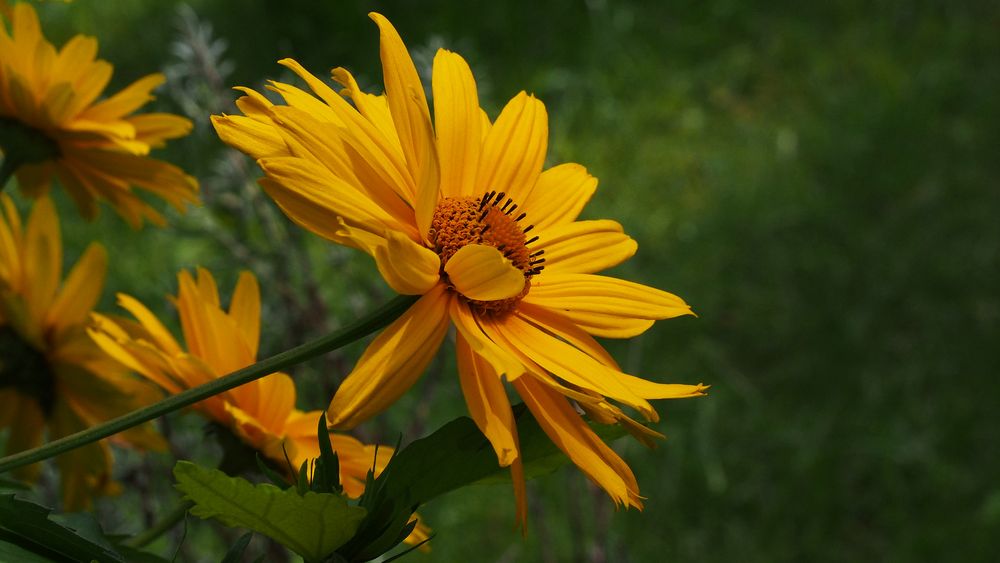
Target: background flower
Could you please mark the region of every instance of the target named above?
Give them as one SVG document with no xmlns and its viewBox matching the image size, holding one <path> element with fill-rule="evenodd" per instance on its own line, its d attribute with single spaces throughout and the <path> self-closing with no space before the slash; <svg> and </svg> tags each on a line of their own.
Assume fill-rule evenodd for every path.
<svg viewBox="0 0 1000 563">
<path fill-rule="evenodd" d="M 182 347 L 149 309 L 132 297 L 119 293 L 117 302 L 135 318 L 135 322 L 94 314 L 96 326 L 90 330 L 91 336 L 107 353 L 169 393 L 175 393 L 204 383 L 255 363 L 259 344 L 261 317 L 260 289 L 256 277 L 247 271 L 241 274 L 234 290 L 228 310 L 221 307 L 219 293 L 214 277 L 206 269 L 198 268 L 196 280 L 185 270 L 178 274 L 178 294 L 173 300 L 178 310 L 186 346 Z M 275 373 L 197 403 L 193 407 L 229 430 L 245 443 L 283 469 L 291 462 L 293 474 L 304 462 L 320 457 L 317 426 L 323 411 L 302 411 L 296 408 L 296 390 L 292 380 L 286 373 Z M 338 457 L 342 484 L 347 495 L 355 499 L 361 495 L 368 472 L 374 468 L 380 472 L 393 452 L 392 448 L 369 446 L 346 434 L 331 433 L 332 446 Z M 426 537 L 428 530 L 421 525 L 413 539 L 414 543 Z"/>
<path fill-rule="evenodd" d="M 163 147 L 167 140 L 187 135 L 192 123 L 185 118 L 165 113 L 131 114 L 152 99 L 150 91 L 164 82 L 162 74 L 148 75 L 106 99 L 97 100 L 112 78 L 112 65 L 96 58 L 97 40 L 78 34 L 58 51 L 43 35 L 34 9 L 29 3 L 19 2 L 12 7 L 9 35 L 5 23 L 0 25 L 0 148 L 6 153 L 5 158 L 19 161 L 16 175 L 21 191 L 32 198 L 47 193 L 53 177 L 57 177 L 85 218 L 92 219 L 97 213 L 96 200 L 106 200 L 135 228 L 145 220 L 163 225 L 164 217 L 132 191 L 134 185 L 163 199 L 182 212 L 186 204 L 197 202 L 197 181 L 177 167 L 148 157 L 150 149 Z"/>
<path fill-rule="evenodd" d="M 38 198 L 25 226 L 10 197 L 0 194 L 0 379 L 0 428 L 10 429 L 6 451 L 15 452 L 38 446 L 45 438 L 57 439 L 145 405 L 159 398 L 155 388 L 130 376 L 126 369 L 102 352 L 85 333 L 88 315 L 100 297 L 107 266 L 107 254 L 102 246 L 93 242 L 62 282 L 62 245 L 58 220 L 52 202 L 46 197 Z M 66 511 L 88 508 L 94 496 L 117 491 L 111 475 L 111 452 L 106 440 L 74 450 L 55 459 L 60 471 L 63 503 Z M 120 439 L 136 445 L 160 449 L 164 442 L 146 425 L 120 435 Z M 37 463 L 21 474 L 34 479 L 40 467 Z"/>
</svg>

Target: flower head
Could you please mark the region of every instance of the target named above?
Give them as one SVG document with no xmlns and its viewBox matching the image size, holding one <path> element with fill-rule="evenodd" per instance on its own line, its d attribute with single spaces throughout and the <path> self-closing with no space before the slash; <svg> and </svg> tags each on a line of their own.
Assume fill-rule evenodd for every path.
<svg viewBox="0 0 1000 563">
<path fill-rule="evenodd" d="M 97 243 L 91 245 L 62 282 L 62 250 L 58 219 L 49 197 L 38 198 L 25 226 L 10 197 L 0 195 L 0 380 L 0 428 L 10 428 L 7 449 L 11 452 L 34 448 L 43 440 L 46 430 L 50 439 L 66 436 L 154 401 L 158 394 L 155 388 L 130 376 L 123 367 L 101 351 L 86 334 L 88 315 L 100 296 L 107 265 L 107 252 Z M 115 492 L 116 486 L 111 479 L 111 452 L 106 440 L 77 449 L 56 459 L 62 476 L 62 494 L 67 511 L 87 507 L 94 495 Z M 123 435 L 131 443 L 159 448 L 163 442 L 146 427 L 140 427 Z M 38 470 L 37 464 L 24 475 L 30 479 Z"/>
<path fill-rule="evenodd" d="M 97 101 L 111 78 L 112 65 L 96 58 L 97 44 L 95 38 L 77 35 L 58 51 L 43 37 L 35 10 L 28 3 L 17 3 L 11 9 L 11 33 L 0 16 L 0 148 L 8 159 L 16 159 L 19 164 L 16 174 L 21 191 L 32 198 L 47 193 L 53 177 L 57 177 L 85 217 L 93 218 L 97 211 L 96 200 L 105 199 L 134 227 L 146 220 L 162 225 L 164 218 L 133 191 L 134 186 L 159 196 L 181 211 L 187 203 L 196 201 L 197 182 L 177 167 L 148 157 L 150 149 L 164 146 L 166 140 L 186 135 L 191 130 L 191 122 L 181 117 L 165 113 L 131 114 L 151 99 L 150 91 L 165 81 L 161 73 L 146 76 L 108 98 Z"/>
<path fill-rule="evenodd" d="M 385 95 L 364 93 L 347 69 L 333 69 L 332 78 L 344 87 L 339 94 L 289 58 L 281 61 L 307 83 L 314 95 L 287 84 L 272 82 L 269 88 L 283 97 L 285 104 L 274 104 L 252 89 L 236 102 L 245 116 L 214 116 L 213 122 L 222 140 L 257 159 L 265 174 L 262 187 L 294 222 L 332 241 L 370 253 L 386 282 L 400 294 L 421 295 L 417 302 L 372 342 L 334 397 L 327 415 L 333 427 L 350 427 L 383 410 L 401 396 L 423 373 L 451 325 L 455 325 L 460 382 L 470 413 L 495 450 L 499 464 L 512 468 L 520 518 L 525 518 L 524 485 L 516 426 L 503 380 L 514 388 L 554 443 L 619 504 L 641 507 L 636 479 L 624 461 L 598 438 L 576 411 L 573 402 L 600 423 L 621 423 L 643 440 L 659 435 L 628 417 L 619 405 L 631 407 L 651 421 L 658 417 L 648 400 L 702 395 L 706 386 L 655 383 L 624 373 L 593 336 L 621 338 L 639 335 L 658 320 L 692 313 L 679 297 L 640 284 L 594 274 L 632 257 L 637 245 L 614 220 L 576 220 L 598 184 L 580 164 L 563 164 L 543 171 L 548 133 L 546 107 L 533 96 L 521 91 L 492 122 L 479 106 L 475 80 L 463 57 L 443 49 L 436 53 L 433 70 L 433 120 L 416 70 L 397 31 L 383 16 L 370 14 L 380 28 Z"/>
<path fill-rule="evenodd" d="M 91 336 L 108 353 L 169 393 L 178 393 L 256 363 L 260 329 L 260 294 L 257 279 L 247 271 L 241 274 L 234 290 L 228 310 L 222 308 L 215 280 L 207 270 L 198 269 L 196 278 L 186 271 L 178 273 L 179 290 L 174 302 L 178 309 L 186 350 L 152 312 L 136 299 L 124 294 L 118 294 L 118 303 L 134 317 L 134 322 L 95 314 Z M 197 403 L 194 407 L 210 419 L 229 429 L 246 444 L 281 466 L 286 465 L 286 457 L 297 468 L 306 460 L 318 457 L 317 423 L 323 411 L 303 412 L 295 407 L 296 391 L 292 379 L 285 373 L 275 373 Z M 344 488 L 348 495 L 356 497 L 363 491 L 365 478 L 375 459 L 374 448 L 344 434 L 331 434 L 332 445 L 338 454 Z M 380 448 L 379 457 L 387 460 L 387 450 Z"/>
</svg>

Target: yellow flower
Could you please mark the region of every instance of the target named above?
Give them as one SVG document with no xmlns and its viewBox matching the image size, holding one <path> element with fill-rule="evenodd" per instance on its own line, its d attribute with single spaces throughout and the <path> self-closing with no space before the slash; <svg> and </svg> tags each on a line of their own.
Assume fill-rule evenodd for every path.
<svg viewBox="0 0 1000 563">
<path fill-rule="evenodd" d="M 547 116 L 543 103 L 523 91 L 512 99 L 493 123 L 480 108 L 474 78 L 464 59 L 442 48 L 435 56 L 432 81 L 434 109 L 433 122 L 417 72 L 398 33 L 383 16 L 372 13 L 381 33 L 381 55 L 386 93 L 382 97 L 362 92 L 348 70 L 333 69 L 332 78 L 345 88 L 339 94 L 291 59 L 279 61 L 308 83 L 316 97 L 291 85 L 274 82 L 269 87 L 283 97 L 286 105 L 275 105 L 250 88 L 236 103 L 246 116 L 213 116 L 214 127 L 225 142 L 257 159 L 264 171 L 263 188 L 294 222 L 332 241 L 361 249 L 373 256 L 385 281 L 398 292 L 422 297 L 372 342 L 332 400 L 327 416 L 334 428 L 350 427 L 385 409 L 412 386 L 435 354 L 450 325 L 455 325 L 460 382 L 470 413 L 495 450 L 500 465 L 512 468 L 520 520 L 525 519 L 524 484 L 515 423 L 503 381 L 509 382 L 556 445 L 619 504 L 641 507 L 637 483 L 627 464 L 597 437 L 575 410 L 570 399 L 600 423 L 620 422 L 644 441 L 658 435 L 632 420 L 613 401 L 634 408 L 648 420 L 658 420 L 649 400 L 703 395 L 705 385 L 658 384 L 624 373 L 593 336 L 624 338 L 642 333 L 658 320 L 692 313 L 681 298 L 643 285 L 594 274 L 632 257 L 637 245 L 614 220 L 575 220 L 596 188 L 597 181 L 579 164 L 564 164 L 542 171 L 547 145 Z"/>
<path fill-rule="evenodd" d="M 23 162 L 16 172 L 21 191 L 32 198 L 47 192 L 53 177 L 57 177 L 84 216 L 89 219 L 97 214 L 97 199 L 105 199 L 134 227 L 146 220 L 162 225 L 164 218 L 133 191 L 133 185 L 159 196 L 181 211 L 187 202 L 196 202 L 197 182 L 177 167 L 148 157 L 150 150 L 164 146 L 166 140 L 186 135 L 191 129 L 191 122 L 179 116 L 161 113 L 129 115 L 151 99 L 150 91 L 164 81 L 163 75 L 152 73 L 106 99 L 96 101 L 112 77 L 112 65 L 96 58 L 97 44 L 95 38 L 77 35 L 58 51 L 42 35 L 36 13 L 28 3 L 17 3 L 11 9 L 11 32 L 0 22 L 0 146 L 8 157 Z"/>
<path fill-rule="evenodd" d="M 222 308 L 215 280 L 207 270 L 199 268 L 196 280 L 186 270 L 178 273 L 179 290 L 174 302 L 177 306 L 187 351 L 175 339 L 153 313 L 137 300 L 120 293 L 117 302 L 138 321 L 116 320 L 95 313 L 91 336 L 110 355 L 170 393 L 178 393 L 255 363 L 258 350 L 261 316 L 260 290 L 256 278 L 249 272 L 242 272 L 235 287 L 228 311 Z M 275 373 L 197 403 L 194 407 L 211 419 L 228 428 L 245 443 L 283 467 L 288 459 L 296 469 L 307 460 L 320 457 L 316 425 L 323 411 L 304 412 L 295 408 L 296 392 L 292 379 L 285 373 Z M 374 446 L 364 444 L 349 435 L 330 434 L 333 448 L 338 454 L 342 484 L 347 495 L 356 499 L 363 491 L 367 472 L 374 467 L 379 473 L 392 454 L 392 448 L 379 447 L 377 460 Z"/>
<path fill-rule="evenodd" d="M 0 428 L 9 428 L 8 453 L 39 446 L 47 429 L 50 440 L 66 436 L 154 401 L 160 393 L 153 387 L 130 376 L 125 368 L 104 354 L 87 336 L 85 328 L 90 310 L 98 301 L 106 273 L 107 257 L 102 246 L 92 243 L 62 283 L 62 251 L 58 219 L 49 197 L 39 197 L 25 227 L 9 196 L 0 195 L 0 372 Z M 56 459 L 62 475 L 62 493 L 66 510 L 86 509 L 94 494 L 106 494 L 118 490 L 111 479 L 111 452 L 106 440 L 79 448 Z M 123 435 L 131 443 L 153 447 L 162 447 L 162 441 L 145 426 Z M 32 479 L 39 468 L 37 464 L 22 474 Z"/>
</svg>

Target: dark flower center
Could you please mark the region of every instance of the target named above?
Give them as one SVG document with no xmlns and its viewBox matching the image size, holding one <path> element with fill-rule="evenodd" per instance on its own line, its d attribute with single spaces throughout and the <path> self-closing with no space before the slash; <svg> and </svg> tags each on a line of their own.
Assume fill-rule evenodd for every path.
<svg viewBox="0 0 1000 563">
<path fill-rule="evenodd" d="M 12 388 L 21 394 L 35 399 L 46 415 L 51 414 L 55 399 L 55 376 L 44 354 L 29 344 L 11 326 L 0 326 L 0 389 Z"/>
</svg>

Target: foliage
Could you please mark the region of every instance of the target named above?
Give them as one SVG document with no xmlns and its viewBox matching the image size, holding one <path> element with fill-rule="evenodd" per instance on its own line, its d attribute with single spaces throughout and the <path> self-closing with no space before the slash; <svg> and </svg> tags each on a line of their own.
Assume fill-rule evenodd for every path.
<svg viewBox="0 0 1000 563">
<path fill-rule="evenodd" d="M 363 508 L 350 506 L 345 497 L 332 493 L 301 492 L 291 488 L 283 490 L 270 484 L 253 484 L 242 478 L 228 476 L 216 469 L 206 469 L 189 462 L 179 461 L 174 470 L 178 489 L 195 504 L 191 513 L 202 518 L 214 518 L 228 526 L 247 528 L 275 539 L 310 562 L 320 561 L 352 537 L 366 512 Z"/>
</svg>

